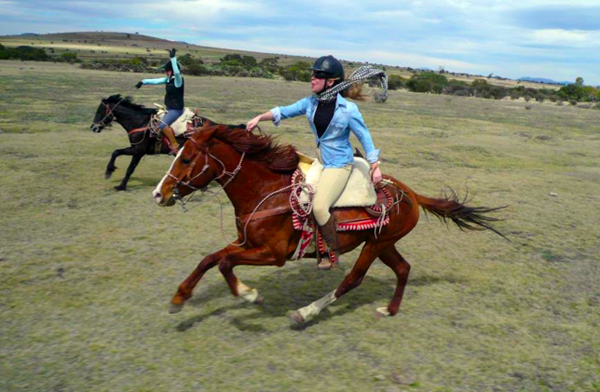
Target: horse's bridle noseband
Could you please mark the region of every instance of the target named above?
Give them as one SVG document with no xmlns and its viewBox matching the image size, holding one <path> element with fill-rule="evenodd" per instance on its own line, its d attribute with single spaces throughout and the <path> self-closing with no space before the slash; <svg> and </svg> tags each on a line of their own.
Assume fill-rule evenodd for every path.
<svg viewBox="0 0 600 392">
<path fill-rule="evenodd" d="M 115 106 L 111 108 L 110 104 L 105 103 L 102 99 L 101 104 L 105 106 L 105 115 L 99 122 L 95 122 L 91 124 L 94 126 L 96 126 L 104 128 L 110 125 L 105 123 L 105 120 L 108 119 L 112 121 L 116 119 L 116 117 L 113 112 L 114 110 L 125 98 L 122 98 Z"/>
<path fill-rule="evenodd" d="M 208 158 L 209 154 L 207 148 L 201 148 L 199 144 L 192 138 L 187 140 L 189 140 L 194 143 L 198 147 L 199 152 L 196 156 L 191 163 L 189 167 L 184 173 L 181 178 L 178 178 L 169 172 L 167 173 L 168 177 L 172 178 L 176 183 L 173 192 L 174 197 L 176 200 L 181 199 L 178 188 L 181 184 L 195 191 L 199 190 L 204 191 L 207 189 L 207 186 L 201 188 L 197 188 L 191 185 L 191 181 L 197 178 L 206 172 L 210 167 L 208 164 Z M 189 177 L 197 163 L 200 157 L 200 152 L 203 152 L 205 157 L 205 163 L 201 171 L 195 176 L 184 182 L 184 178 Z"/>
<path fill-rule="evenodd" d="M 189 188 L 194 192 L 199 190 L 203 192 L 207 190 L 208 185 L 198 188 L 192 185 L 191 182 L 205 173 L 210 167 L 208 163 L 208 159 L 209 157 L 221 164 L 223 170 L 221 174 L 213 179 L 218 180 L 226 175 L 230 176 L 226 183 L 220 188 L 224 189 L 233 180 L 240 170 L 245 156 L 245 151 L 242 155 L 238 164 L 235 169 L 231 172 L 227 170 L 225 164 L 215 156 L 209 152 L 207 147 L 201 147 L 193 138 L 187 139 L 195 144 L 199 151 L 203 153 L 205 157 L 205 163 L 201 171 L 193 177 L 184 182 L 185 178 L 190 176 L 200 157 L 200 153 L 198 153 L 186 171 L 181 178 L 178 178 L 169 172 L 167 173 L 168 177 L 172 178 L 176 183 L 173 189 L 173 196 L 175 200 L 181 200 L 182 198 L 177 187 L 183 185 Z"/>
</svg>

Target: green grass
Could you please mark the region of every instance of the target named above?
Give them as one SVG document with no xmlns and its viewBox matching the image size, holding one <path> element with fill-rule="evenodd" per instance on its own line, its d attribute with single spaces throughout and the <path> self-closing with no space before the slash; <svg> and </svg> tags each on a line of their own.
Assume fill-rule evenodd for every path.
<svg viewBox="0 0 600 392">
<path fill-rule="evenodd" d="M 143 75 L 82 70 L 65 64 L 2 62 L 0 69 L 0 212 L 3 220 L 0 241 L 0 390 L 5 391 L 424 391 L 598 391 L 600 380 L 600 265 L 599 260 L 600 116 L 598 111 L 535 103 L 526 111 L 526 103 L 393 92 L 386 104 L 358 103 L 378 147 L 382 149 L 383 169 L 422 194 L 434 196 L 446 185 L 464 193 L 467 187 L 473 205 L 510 206 L 499 215 L 507 220 L 497 227 L 511 238 L 509 243 L 491 233 L 464 233 L 423 216 L 416 229 L 396 246 L 413 266 L 401 311 L 395 318 L 375 319 L 374 308 L 387 305 L 396 283 L 392 271 L 376 261 L 361 286 L 336 302 L 306 326 L 292 326 L 284 314 L 307 304 L 336 288 L 350 268 L 358 252 L 343 256 L 340 270 L 318 272 L 314 260 L 291 262 L 283 268 L 238 268 L 238 276 L 265 297 L 264 306 L 247 306 L 232 296 L 217 269 L 208 273 L 181 314 L 167 315 L 168 302 L 179 284 L 204 256 L 222 248 L 234 233 L 231 207 L 225 209 L 227 239 L 221 237 L 218 202 L 210 202 L 184 214 L 179 207 L 166 209 L 155 206 L 150 193 L 170 164 L 170 157 L 146 157 L 137 168 L 127 192 L 115 192 L 129 158 L 119 158 L 112 180 L 102 178 L 111 152 L 127 145 L 126 133 L 117 126 L 95 135 L 88 129 L 101 98 L 116 93 L 135 94 L 136 101 L 147 105 L 163 101 L 161 87 L 132 88 Z M 276 105 L 291 103 L 308 93 L 308 84 L 254 79 L 186 77 L 186 103 L 215 121 L 238 124 Z M 303 118 L 286 121 L 278 128 L 265 123 L 263 129 L 311 154 L 315 145 Z"/>
</svg>

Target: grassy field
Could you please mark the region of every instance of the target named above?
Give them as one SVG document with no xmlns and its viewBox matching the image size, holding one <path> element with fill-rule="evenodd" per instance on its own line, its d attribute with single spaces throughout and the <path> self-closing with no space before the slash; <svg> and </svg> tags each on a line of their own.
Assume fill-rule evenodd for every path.
<svg viewBox="0 0 600 392">
<path fill-rule="evenodd" d="M 227 239 L 221 238 L 219 205 L 215 200 L 184 214 L 179 207 L 158 208 L 149 193 L 171 163 L 168 156 L 144 158 L 125 192 L 114 191 L 129 161 L 120 157 L 113 179 L 105 180 L 103 174 L 111 152 L 128 144 L 125 132 L 117 126 L 95 135 L 88 129 L 101 98 L 115 93 L 134 94 L 137 102 L 147 105 L 162 101 L 162 87 L 132 88 L 145 75 L 82 70 L 69 64 L 0 62 L 0 212 L 3 220 L 0 241 L 0 391 L 425 391 L 600 391 L 600 209 L 600 112 L 573 107 L 511 101 L 497 101 L 392 91 L 387 104 L 360 103 L 360 108 L 383 155 L 383 169 L 424 195 L 436 196 L 447 185 L 464 194 L 467 187 L 474 205 L 509 205 L 498 228 L 512 239 L 510 243 L 491 233 L 464 233 L 423 216 L 416 229 L 396 246 L 413 266 L 402 308 L 396 317 L 376 319 L 374 309 L 387 304 L 395 286 L 395 276 L 382 262 L 375 262 L 362 285 L 325 310 L 309 325 L 291 326 L 285 312 L 304 306 L 335 288 L 353 264 L 357 251 L 343 257 L 339 270 L 319 272 L 313 259 L 290 263 L 283 268 L 237 268 L 238 277 L 261 292 L 266 302 L 258 307 L 245 304 L 232 296 L 218 271 L 209 271 L 182 313 L 167 315 L 168 302 L 179 284 L 204 256 L 221 248 L 234 234 L 232 209 L 225 208 Z M 215 121 L 238 124 L 275 105 L 290 103 L 309 93 L 308 84 L 254 79 L 186 77 L 186 103 Z M 310 154 L 314 143 L 304 119 L 293 119 L 278 128 L 266 123 L 264 130 Z"/>
</svg>

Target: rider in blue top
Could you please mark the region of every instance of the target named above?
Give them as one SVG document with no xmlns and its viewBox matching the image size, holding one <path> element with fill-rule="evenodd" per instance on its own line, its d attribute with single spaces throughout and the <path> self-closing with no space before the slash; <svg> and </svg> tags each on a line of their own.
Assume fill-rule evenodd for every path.
<svg viewBox="0 0 600 392">
<path fill-rule="evenodd" d="M 167 77 L 150 79 L 144 79 L 136 84 L 136 88 L 140 88 L 143 85 L 157 85 L 166 84 L 165 104 L 167 112 L 163 118 L 159 128 L 169 141 L 169 147 L 175 155 L 180 147 L 177 142 L 173 131 L 170 125 L 178 119 L 184 113 L 184 79 L 181 74 L 179 66 L 176 59 L 176 50 L 174 47 L 169 53 L 170 59 L 163 67 Z"/>
<path fill-rule="evenodd" d="M 276 107 L 250 120 L 245 127 L 251 132 L 260 121 L 271 120 L 278 126 L 281 120 L 302 115 L 306 116 L 317 146 L 317 157 L 325 167 L 315 193 L 313 212 L 325 241 L 337 260 L 339 252 L 334 215 L 330 214 L 330 209 L 344 189 L 351 172 L 354 158 L 349 138 L 351 132 L 357 137 L 366 152 L 366 158 L 371 166 L 373 183 L 377 183 L 382 180 L 379 164 L 380 150 L 375 148 L 370 133 L 356 104 L 344 98 L 361 99 L 360 89 L 354 90 L 343 90 L 338 94 L 334 88 L 344 81 L 344 70 L 340 61 L 331 55 L 319 57 L 310 69 L 312 70 L 311 87 L 312 95 L 287 106 Z M 331 260 L 323 259 L 319 264 L 319 268 L 328 269 L 332 267 Z"/>
</svg>

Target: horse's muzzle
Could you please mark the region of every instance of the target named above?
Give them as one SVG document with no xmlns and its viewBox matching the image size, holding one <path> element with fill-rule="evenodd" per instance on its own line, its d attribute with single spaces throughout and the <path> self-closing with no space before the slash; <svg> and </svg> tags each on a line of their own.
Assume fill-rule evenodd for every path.
<svg viewBox="0 0 600 392">
<path fill-rule="evenodd" d="M 103 127 L 100 125 L 96 124 L 92 124 L 90 127 L 91 131 L 95 133 L 100 133 L 102 131 Z"/>
<path fill-rule="evenodd" d="M 175 198 L 172 196 L 166 200 L 163 196 L 160 191 L 154 190 L 152 194 L 156 203 L 160 206 L 165 207 L 173 206 L 176 202 Z"/>
</svg>

